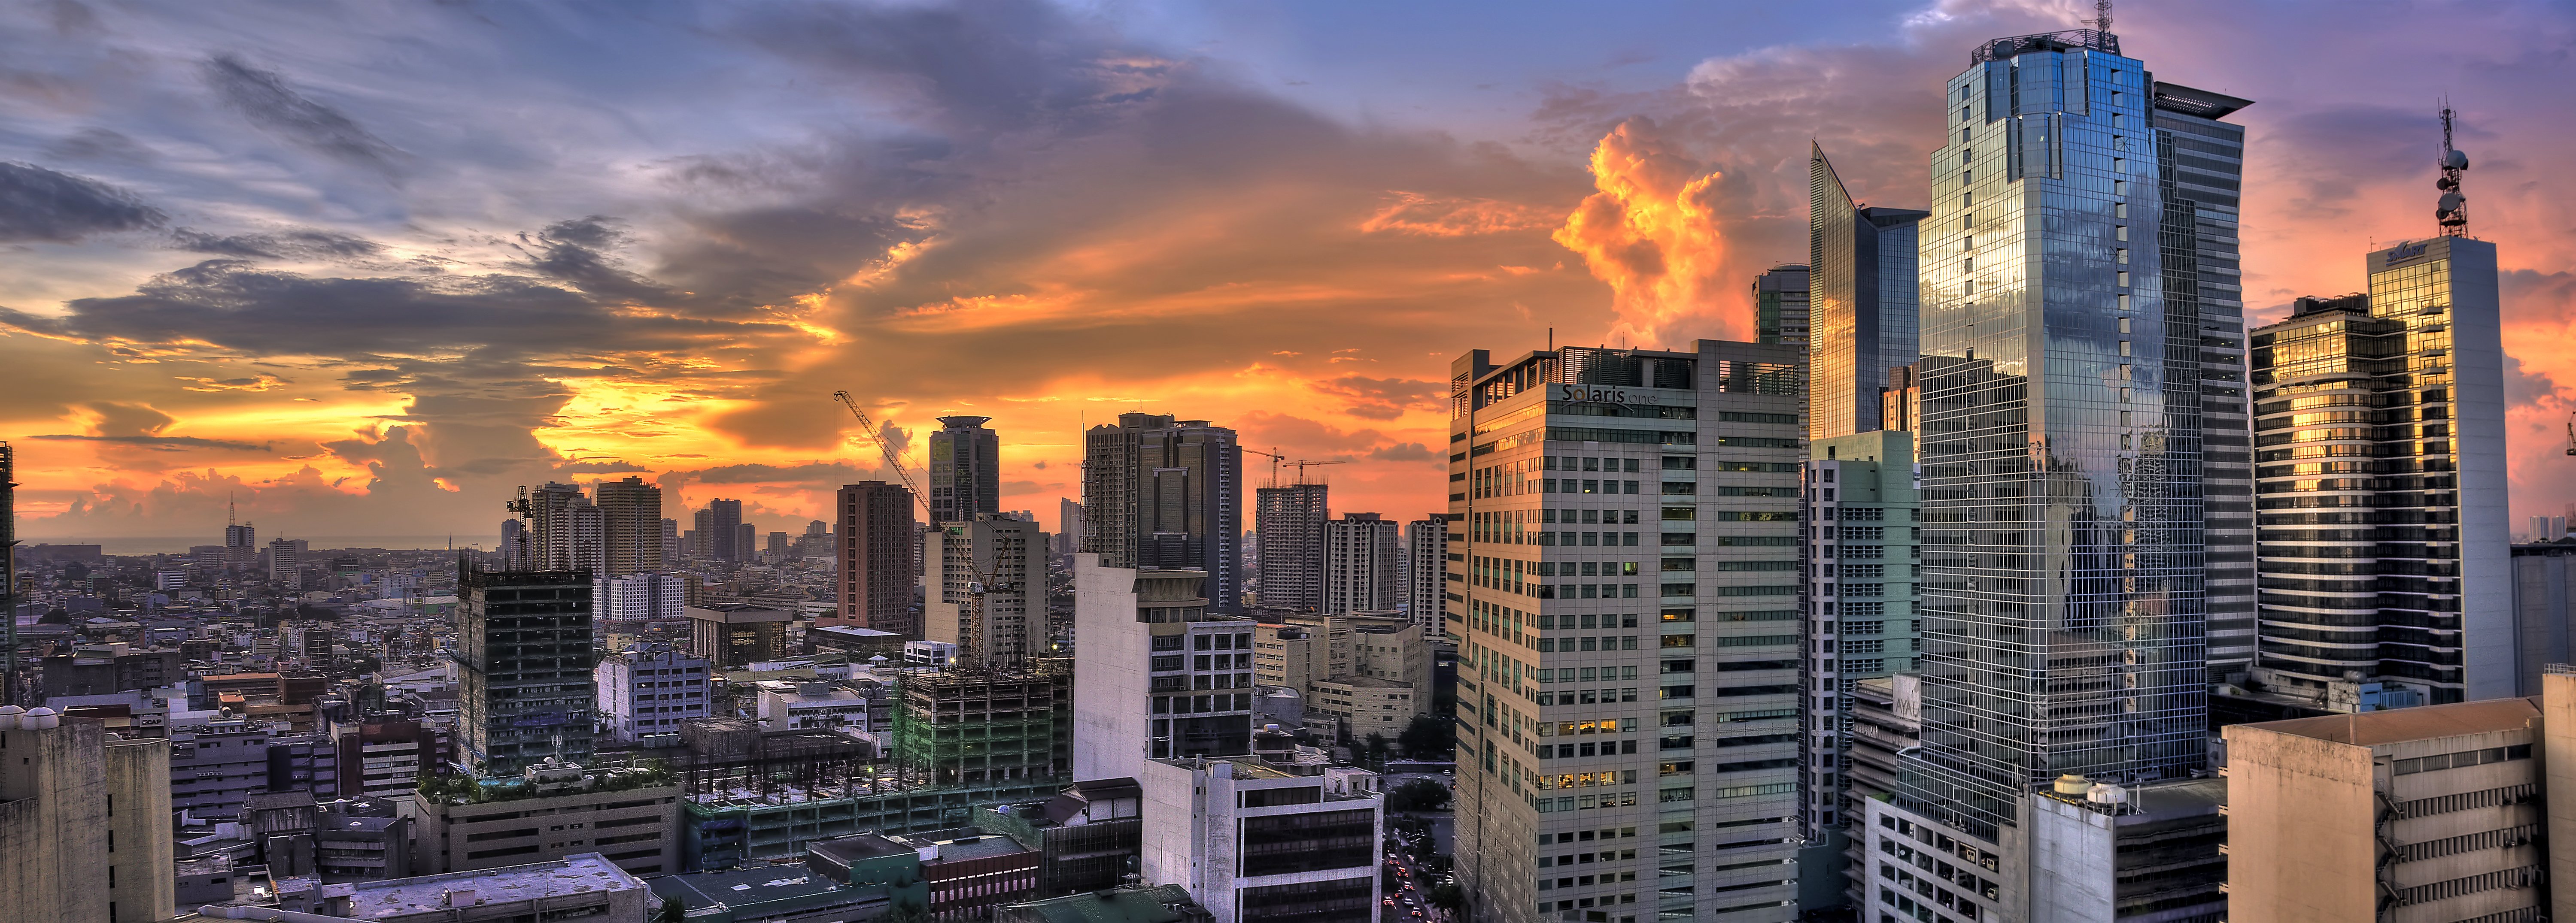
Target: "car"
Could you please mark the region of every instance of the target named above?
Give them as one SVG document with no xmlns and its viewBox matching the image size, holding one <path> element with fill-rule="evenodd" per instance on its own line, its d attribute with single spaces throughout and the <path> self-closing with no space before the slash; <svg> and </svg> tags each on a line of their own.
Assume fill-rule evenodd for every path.
<svg viewBox="0 0 2576 923">
<path fill-rule="evenodd" d="M 1385 898 L 1383 902 L 1385 906 L 1392 908 L 1396 905 L 1396 899 L 1391 896 Z"/>
</svg>

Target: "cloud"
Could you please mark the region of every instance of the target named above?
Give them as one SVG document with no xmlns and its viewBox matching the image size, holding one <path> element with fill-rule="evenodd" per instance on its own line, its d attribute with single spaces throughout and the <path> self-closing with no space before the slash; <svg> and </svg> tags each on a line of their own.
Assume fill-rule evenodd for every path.
<svg viewBox="0 0 2576 923">
<path fill-rule="evenodd" d="M 257 444 L 237 441 L 188 437 L 171 437 L 136 435 L 102 436 L 96 435 L 52 434 L 25 437 L 36 440 L 61 441 L 84 441 L 148 447 L 167 450 L 198 449 L 262 452 L 274 452 L 274 443 Z"/>
<path fill-rule="evenodd" d="M 1597 145 L 1590 161 L 1598 192 L 1588 197 L 1554 234 L 1555 241 L 1583 256 L 1592 273 L 1611 286 L 1618 319 L 1611 335 L 1634 338 L 1640 345 L 1678 342 L 1692 321 L 1723 321 L 1705 315 L 1732 281 L 1723 272 L 1729 241 L 1720 227 L 1720 214 L 1726 209 L 1719 171 L 1688 156 L 1659 130 L 1652 118 L 1638 117 L 1615 126 Z M 1741 340 L 1745 331 L 1728 324 L 1728 333 Z"/>
<path fill-rule="evenodd" d="M 1402 463 L 1445 462 L 1440 454 L 1419 442 L 1412 442 L 1381 447 L 1370 451 L 1367 457 L 1371 460 Z"/>
<path fill-rule="evenodd" d="M 1397 419 L 1407 410 L 1438 410 L 1445 406 L 1446 385 L 1425 380 L 1390 378 L 1380 379 L 1357 376 L 1345 376 L 1313 383 L 1315 390 L 1355 401 L 1342 411 L 1353 416 L 1380 421 Z"/>
<path fill-rule="evenodd" d="M 150 149 L 123 133 L 96 126 L 82 128 L 46 147 L 43 152 L 50 158 L 70 160 L 90 160 L 132 164 L 144 164 L 155 160 L 156 156 Z"/>
<path fill-rule="evenodd" d="M 161 210 L 145 204 L 131 192 L 91 180 L 19 162 L 0 162 L 0 242 L 19 241 L 74 242 L 96 234 L 148 229 L 162 225 L 167 217 Z"/>
<path fill-rule="evenodd" d="M 199 77 L 228 106 L 255 126 L 298 146 L 348 164 L 370 169 L 390 179 L 398 176 L 399 151 L 338 110 L 295 92 L 277 72 L 255 68 L 231 54 L 218 54 L 203 61 Z"/>
<path fill-rule="evenodd" d="M 382 245 L 354 235 L 322 229 L 300 229 L 270 233 L 215 235 L 187 228 L 173 230 L 174 244 L 180 249 L 192 252 L 249 259 L 348 260 L 379 255 L 384 249 Z"/>
</svg>

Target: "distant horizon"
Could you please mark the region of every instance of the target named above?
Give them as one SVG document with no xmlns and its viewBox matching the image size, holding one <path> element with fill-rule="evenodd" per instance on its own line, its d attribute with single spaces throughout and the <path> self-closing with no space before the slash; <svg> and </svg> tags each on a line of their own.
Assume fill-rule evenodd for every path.
<svg viewBox="0 0 2576 923">
<path fill-rule="evenodd" d="M 204 536 L 150 536 L 50 537 L 21 535 L 21 548 L 40 545 L 99 545 L 103 555 L 128 556 L 159 554 L 184 554 L 197 545 L 221 545 L 220 535 L 207 542 Z M 443 550 L 449 546 L 450 536 L 393 535 L 389 536 L 283 536 L 307 541 L 308 547 L 318 549 L 375 548 L 390 550 Z M 455 548 L 472 550 L 492 550 L 498 547 L 497 535 L 452 536 Z"/>
</svg>

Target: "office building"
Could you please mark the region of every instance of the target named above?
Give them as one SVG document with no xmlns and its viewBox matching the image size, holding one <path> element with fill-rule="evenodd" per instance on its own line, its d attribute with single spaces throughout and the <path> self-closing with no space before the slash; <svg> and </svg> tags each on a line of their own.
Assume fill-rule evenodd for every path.
<svg viewBox="0 0 2576 923">
<path fill-rule="evenodd" d="M 717 560 L 732 563 L 742 562 L 752 557 L 752 549 L 741 543 L 742 522 L 742 502 L 738 499 L 719 498 L 710 501 L 705 511 L 706 517 L 700 524 L 701 540 L 707 544 L 707 553 Z"/>
<path fill-rule="evenodd" d="M 1863 206 L 1853 200 L 1819 145 L 1811 145 L 1809 324 L 1810 387 L 1809 436 L 1815 440 L 1878 430 L 1905 430 L 1882 420 L 1881 397 L 1890 370 L 1917 361 L 1918 353 L 1918 222 L 1929 214 L 1922 210 Z"/>
<path fill-rule="evenodd" d="M 838 619 L 844 624 L 886 631 L 912 638 L 921 638 L 921 628 L 913 615 L 914 587 L 921 574 L 914 557 L 921 528 L 913 517 L 914 499 L 906 488 L 878 480 L 845 485 L 836 494 L 839 597 Z"/>
<path fill-rule="evenodd" d="M 1218 613 L 1239 613 L 1243 588 L 1241 459 L 1235 432 L 1196 420 L 1180 420 L 1170 415 L 1123 413 L 1118 424 L 1094 427 L 1085 433 L 1083 551 L 1099 555 L 1102 567 L 1153 570 L 1200 570 L 1208 574 L 1204 594 Z"/>
<path fill-rule="evenodd" d="M 1804 348 L 1810 339 L 1810 296 L 1811 274 L 1809 266 L 1791 263 L 1777 265 L 1757 276 L 1752 286 L 1757 315 L 1758 342 L 1765 345 L 1783 345 Z"/>
<path fill-rule="evenodd" d="M 1407 564 L 1404 609 L 1411 620 L 1432 640 L 1443 634 L 1445 605 L 1450 596 L 1448 546 L 1449 527 L 1444 514 L 1435 513 L 1406 524 L 1406 558 Z"/>
<path fill-rule="evenodd" d="M 1398 570 L 1400 541 L 1399 524 L 1373 513 L 1350 513 L 1323 523 L 1322 611 L 1328 614 L 1398 611 L 1402 603 Z"/>
<path fill-rule="evenodd" d="M 1451 554 L 1462 577 L 1448 627 L 1458 640 L 1457 872 L 1478 920 L 1677 918 L 1794 920 L 1798 797 L 1800 472 L 1803 466 L 1803 349 L 1701 340 L 1685 351 L 1572 348 L 1529 352 L 1498 364 L 1480 349 L 1453 362 L 1453 481 L 1465 488 L 1451 506 Z M 1694 891 L 1657 883 L 1691 881 Z"/>
<path fill-rule="evenodd" d="M 267 546 L 267 576 L 270 581 L 291 588 L 300 588 L 302 577 L 303 540 L 276 539 Z"/>
<path fill-rule="evenodd" d="M 2485 241 L 2449 236 L 2404 243 L 2369 254 L 2367 294 L 2297 300 L 2290 318 L 2254 331 L 2252 364 L 2262 567 L 2262 651 L 2250 677 L 2264 693 L 2298 698 L 2335 712 L 2490 699 L 2515 693 L 2518 673 L 2511 587 L 2498 284 L 2495 247 Z"/>
<path fill-rule="evenodd" d="M 501 557 L 501 565 L 504 570 L 520 571 L 532 569 L 534 565 L 535 555 L 533 538 L 525 521 L 514 517 L 501 522 L 499 529 L 500 540 L 498 550 Z"/>
<path fill-rule="evenodd" d="M 714 510 L 703 508 L 693 512 L 693 528 L 685 534 L 688 553 L 691 557 L 700 561 L 714 561 Z"/>
<path fill-rule="evenodd" d="M 149 738 L 118 739 L 107 734 L 103 722 L 63 719 L 50 708 L 0 705 L 0 788 L 0 870 L 0 906 L 62 923 L 128 923 L 168 919 L 176 907 L 175 852 L 171 829 L 169 741 Z"/>
<path fill-rule="evenodd" d="M 1799 871 L 1808 888 L 1800 905 L 1811 908 L 1829 907 L 1843 890 L 1844 828 L 1852 823 L 1868 790 L 1854 791 L 1852 747 L 1856 746 L 1853 692 L 1861 681 L 1913 671 L 1921 640 L 1917 630 L 1920 509 L 1910 432 L 1868 431 L 1810 441 L 1801 514 L 1809 529 L 1801 547 L 1802 596 L 1807 656 L 1800 665 L 1806 703 L 1801 718 L 1801 829 L 1810 845 L 1802 854 Z"/>
<path fill-rule="evenodd" d="M 682 533 L 676 519 L 665 518 L 661 520 L 660 531 L 661 562 L 659 570 L 677 570 L 683 553 Z"/>
<path fill-rule="evenodd" d="M 1070 498 L 1059 498 L 1059 531 L 1055 534 L 1053 554 L 1067 556 L 1079 552 L 1084 531 L 1082 504 Z"/>
<path fill-rule="evenodd" d="M 823 730 L 865 735 L 877 729 L 870 719 L 871 703 L 866 695 L 840 684 L 826 681 L 786 680 L 770 680 L 758 682 L 753 713 L 764 731 Z"/>
<path fill-rule="evenodd" d="M 213 821 L 241 818 L 246 804 L 258 795 L 302 791 L 322 800 L 340 796 L 339 748 L 328 734 L 276 732 L 270 723 L 228 718 L 169 730 L 169 799 L 172 809 Z"/>
<path fill-rule="evenodd" d="M 418 798 L 419 848 L 416 860 L 423 868 L 439 873 L 495 869 L 565 859 L 581 853 L 595 853 L 636 876 L 680 871 L 679 782 L 666 771 L 639 768 L 588 770 L 576 764 L 548 760 L 500 777 L 458 777 L 452 784 L 423 788 Z"/>
<path fill-rule="evenodd" d="M 2257 610 L 2253 478 L 2239 225 L 2245 128 L 2223 120 L 2252 101 L 2159 81 L 2153 84 L 2150 118 L 2155 129 L 2161 221 L 2152 232 L 2162 253 L 2163 293 L 2169 318 L 2196 318 L 2204 543 L 2203 561 L 2209 683 L 2244 682 L 2257 653 Z M 2179 344 L 2171 357 L 2177 383 L 2191 369 Z M 2186 327 L 2176 326 L 2171 335 L 2187 341 Z"/>
<path fill-rule="evenodd" d="M 392 799 L 410 798 L 422 773 L 433 773 L 457 760 L 452 729 L 444 724 L 390 714 L 371 714 L 351 723 L 334 722 L 328 731 L 338 751 L 339 792 L 346 797 Z"/>
<path fill-rule="evenodd" d="M 522 487 L 518 497 L 507 505 L 525 524 L 523 533 L 533 570 L 604 572 L 605 525 L 602 512 L 578 485 L 549 482 L 534 488 Z"/>
<path fill-rule="evenodd" d="M 1253 675 L 1255 685 L 1296 689 L 1306 708 L 1304 729 L 1334 743 L 1363 741 L 1373 734 L 1392 741 L 1418 716 L 1428 714 L 1435 694 L 1432 685 L 1432 642 L 1400 614 L 1328 616 L 1292 616 L 1287 624 L 1255 624 Z"/>
<path fill-rule="evenodd" d="M 1298 484 L 1258 488 L 1256 524 L 1259 568 L 1259 604 L 1267 609 L 1304 612 L 1321 611 L 1325 601 L 1327 575 L 1326 526 L 1330 518 L 1328 484 Z"/>
<path fill-rule="evenodd" d="M 1993 40 L 1975 50 L 1971 68 L 1947 82 L 1946 136 L 1935 156 L 1933 214 L 1921 221 L 1921 397 L 1923 746 L 1899 785 L 1903 819 L 2027 868 L 2032 798 L 2068 773 L 2122 785 L 2187 776 L 2206 767 L 2205 553 L 2200 504 L 2200 324 L 2190 301 L 2165 298 L 2164 251 L 2151 245 L 2164 225 L 2157 138 L 2146 127 L 2154 81 L 2108 32 L 2082 30 Z M 2007 918 L 2025 919 L 2030 894 L 2009 890 L 2028 876 L 2005 874 Z"/>
<path fill-rule="evenodd" d="M 942 428 L 930 434 L 928 500 L 932 525 L 971 521 L 978 514 L 999 514 L 998 434 L 983 425 L 992 418 L 977 416 L 940 416 Z"/>
<path fill-rule="evenodd" d="M 619 481 L 600 483 L 596 489 L 596 505 L 600 511 L 603 548 L 604 576 L 614 577 L 666 569 L 664 546 L 667 525 L 676 525 L 662 518 L 662 493 L 659 486 L 645 483 L 640 477 L 630 476 Z"/>
<path fill-rule="evenodd" d="M 978 667 L 995 668 L 1016 665 L 1046 649 L 1042 620 L 1033 631 L 1029 608 L 1033 590 L 1042 606 L 1046 591 L 1042 534 L 1035 523 L 992 513 L 977 513 L 971 521 L 942 523 L 931 537 L 925 552 L 924 639 L 958 644 L 963 656 Z"/>
<path fill-rule="evenodd" d="M 599 577 L 594 580 L 594 601 L 601 618 L 614 621 L 645 621 L 678 619 L 683 617 L 686 587 L 682 575 L 644 572 L 612 577 Z"/>
<path fill-rule="evenodd" d="M 746 603 L 728 603 L 709 606 L 686 606 L 683 611 L 691 621 L 691 653 L 708 660 L 713 668 L 720 671 L 744 669 L 755 663 L 779 659 L 787 654 L 786 629 L 794 615 L 793 611 Z"/>
<path fill-rule="evenodd" d="M 225 529 L 223 559 L 225 566 L 235 568 L 249 566 L 257 559 L 258 550 L 255 525 L 251 523 L 233 523 L 229 521 L 231 504 L 228 499 L 228 523 Z"/>
<path fill-rule="evenodd" d="M 1853 739 L 1845 751 L 1846 791 L 1848 798 L 1887 801 L 1895 796 L 1904 756 L 1920 744 L 1921 703 L 1919 674 L 1897 673 L 1882 677 L 1856 680 L 1842 704 L 1850 719 L 1844 724 Z M 1821 864 L 1841 871 L 1840 881 L 1816 875 L 1811 864 L 1817 860 L 1811 848 L 1800 856 L 1801 906 L 1815 910 L 1839 905 L 1856 909 L 1865 906 L 1875 886 L 1871 862 L 1830 861 Z M 1841 810 L 1847 815 L 1847 830 L 1835 842 L 1847 850 L 1856 842 L 1864 853 L 1872 842 L 1865 805 L 1855 800 Z M 1839 901 L 1829 891 L 1838 887 L 1842 892 Z"/>
<path fill-rule="evenodd" d="M 2541 694 L 2541 675 L 2547 664 L 2576 662 L 2576 610 L 2576 543 L 2547 542 L 2515 545 L 2511 548 L 2511 598 L 2517 659 L 2514 695 L 2528 696 Z"/>
<path fill-rule="evenodd" d="M 1133 778 L 1079 781 L 1045 800 L 978 808 L 973 817 L 974 826 L 998 832 L 1035 848 L 1040 856 L 1034 893 L 1041 898 L 1109 889 L 1118 885 L 1133 868 L 1139 854 L 1142 822 L 1142 790 Z"/>
<path fill-rule="evenodd" d="M 551 756 L 575 763 L 590 759 L 595 707 L 592 586 L 588 573 L 555 571 L 495 572 L 460 566 L 459 585 L 464 588 L 455 661 L 460 667 L 459 718 L 463 755 L 471 764 L 504 774 Z"/>
<path fill-rule="evenodd" d="M 1143 570 L 1103 566 L 1099 554 L 1085 553 L 1075 557 L 1076 632 L 1082 643 L 1075 667 L 1075 699 L 1085 704 L 1075 715 L 1073 777 L 1077 779 L 1136 777 L 1145 760 L 1173 757 L 1248 755 L 1253 727 L 1253 621 L 1219 612 L 1201 589 L 1211 582 L 1206 572 L 1183 570 Z"/>
<path fill-rule="evenodd" d="M 1319 776 L 1292 774 L 1251 759 L 1196 758 L 1147 760 L 1138 779 L 1144 804 L 1140 870 L 1144 881 L 1180 884 L 1220 923 L 1258 923 L 1265 920 L 1371 920 L 1380 904 L 1378 844 L 1383 840 L 1383 799 L 1375 789 L 1375 775 L 1362 769 L 1334 768 Z"/>
<path fill-rule="evenodd" d="M 2507 698 L 2223 727 L 2227 756 L 2227 909 L 2230 919 L 2298 923 L 2356 920 L 2416 921 L 2539 920 L 2568 911 L 2567 888 L 2551 880 L 2552 864 L 2575 859 L 2562 836 L 2576 832 L 2575 792 L 2558 783 L 2569 771 L 2553 764 L 2576 730 L 2576 678 L 2560 669 L 2545 678 L 2542 699 Z"/>
<path fill-rule="evenodd" d="M 676 742 L 683 722 L 710 715 L 710 664 L 706 659 L 662 645 L 640 646 L 603 657 L 594 670 L 600 725 L 610 739 L 629 744 L 655 738 Z"/>
</svg>

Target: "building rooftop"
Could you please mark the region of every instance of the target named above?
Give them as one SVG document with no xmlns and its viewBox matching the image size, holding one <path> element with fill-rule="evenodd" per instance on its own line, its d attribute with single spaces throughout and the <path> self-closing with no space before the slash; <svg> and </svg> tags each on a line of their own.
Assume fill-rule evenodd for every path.
<svg viewBox="0 0 2576 923">
<path fill-rule="evenodd" d="M 2542 716 L 2537 699 L 2507 698 L 2351 714 L 2343 714 L 2242 725 L 2240 727 L 2359 746 L 2365 746 L 2484 733 L 2529 727 Z"/>
<path fill-rule="evenodd" d="M 807 871 L 801 866 L 777 866 L 727 871 L 705 872 L 658 877 L 648 884 L 656 898 L 678 898 L 691 910 L 713 905 L 740 907 L 814 896 L 840 889 L 842 884 Z"/>
<path fill-rule="evenodd" d="M 372 919 L 439 912 L 447 908 L 447 893 L 471 888 L 485 905 L 594 891 L 617 891 L 646 888 L 643 882 L 594 852 L 568 856 L 559 861 L 479 871 L 355 883 L 352 898 L 354 919 Z"/>
<path fill-rule="evenodd" d="M 1175 923 L 1208 918 L 1205 911 L 1200 909 L 1182 886 L 1166 884 L 1145 888 L 1125 888 L 1074 895 L 1008 906 L 1021 914 L 1022 919 L 1033 918 L 1052 923 Z"/>
</svg>

